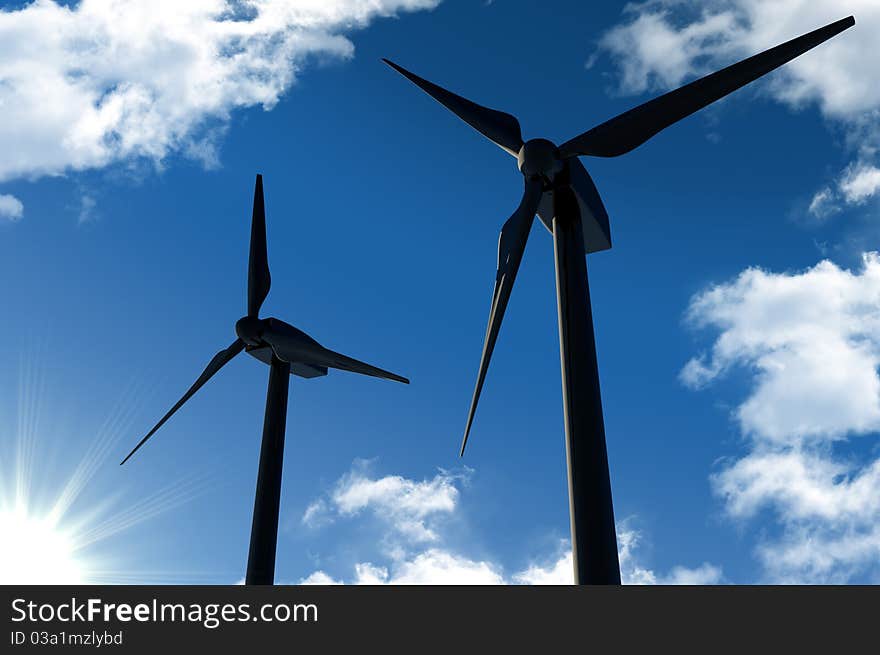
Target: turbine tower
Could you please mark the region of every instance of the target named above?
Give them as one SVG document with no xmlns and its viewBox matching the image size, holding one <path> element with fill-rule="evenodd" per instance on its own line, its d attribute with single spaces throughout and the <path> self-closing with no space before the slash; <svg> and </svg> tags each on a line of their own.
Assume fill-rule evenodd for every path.
<svg viewBox="0 0 880 655">
<path fill-rule="evenodd" d="M 490 360 L 536 212 L 552 235 L 554 245 L 573 561 L 576 584 L 620 584 L 620 574 L 585 254 L 610 249 L 611 241 L 608 215 L 596 187 L 577 156 L 615 157 L 631 151 L 667 127 L 779 67 L 855 24 L 850 16 L 744 60 L 642 104 L 558 146 L 544 138 L 523 142 L 519 121 L 510 114 L 480 106 L 414 74 L 385 58 L 385 62 L 516 159 L 526 187 L 519 206 L 502 228 L 499 241 L 497 271 L 482 355 L 461 447 L 463 456 Z"/>
<path fill-rule="evenodd" d="M 302 331 L 276 318 L 259 319 L 259 311 L 269 292 L 271 282 L 267 254 L 265 213 L 262 176 L 257 174 L 252 218 L 248 272 L 247 315 L 236 322 L 235 328 L 238 338 L 227 348 L 216 354 L 196 381 L 183 396 L 140 441 L 120 464 L 125 464 L 163 424 L 221 368 L 243 350 L 270 367 L 246 578 L 247 585 L 272 585 L 274 577 L 289 380 L 290 374 L 308 379 L 323 376 L 332 368 L 409 384 L 408 379 L 327 349 Z"/>
</svg>

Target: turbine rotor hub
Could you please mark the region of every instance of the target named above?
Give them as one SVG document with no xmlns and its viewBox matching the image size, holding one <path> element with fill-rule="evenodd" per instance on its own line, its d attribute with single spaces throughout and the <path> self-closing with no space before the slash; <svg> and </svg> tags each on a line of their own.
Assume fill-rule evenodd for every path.
<svg viewBox="0 0 880 655">
<path fill-rule="evenodd" d="M 247 316 L 240 319 L 236 322 L 235 329 L 237 335 L 246 345 L 254 347 L 263 345 L 264 321 L 255 317 Z"/>
<path fill-rule="evenodd" d="M 534 139 L 524 143 L 518 154 L 518 161 L 519 169 L 528 180 L 539 176 L 547 182 L 552 182 L 557 175 L 564 170 L 564 162 L 560 155 L 558 148 L 551 141 L 544 139 Z"/>
</svg>

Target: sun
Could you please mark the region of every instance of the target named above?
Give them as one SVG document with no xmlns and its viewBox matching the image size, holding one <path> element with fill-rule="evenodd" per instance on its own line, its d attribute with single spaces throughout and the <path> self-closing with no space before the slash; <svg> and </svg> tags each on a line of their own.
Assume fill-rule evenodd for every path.
<svg viewBox="0 0 880 655">
<path fill-rule="evenodd" d="M 130 545 L 122 546 L 115 538 L 136 526 L 186 502 L 203 492 L 206 484 L 196 476 L 186 477 L 150 493 L 129 497 L 107 473 L 119 470 L 114 461 L 121 437 L 132 434 L 132 418 L 140 404 L 138 388 L 124 390 L 115 408 L 111 405 L 105 420 L 96 428 L 72 424 L 69 413 L 59 406 L 41 376 L 46 369 L 31 358 L 23 358 L 20 376 L 17 420 L 14 425 L 0 421 L 0 585 L 21 584 L 50 585 L 137 583 L 167 579 L 164 572 L 142 570 L 136 563 L 137 554 Z M 53 416 L 56 412 L 67 420 L 59 421 Z"/>
<path fill-rule="evenodd" d="M 88 582 L 87 565 L 79 556 L 75 535 L 59 524 L 58 520 L 50 516 L 36 516 L 28 513 L 25 507 L 20 506 L 9 509 L 0 509 L 0 580 L 5 584 L 83 584 Z"/>
</svg>

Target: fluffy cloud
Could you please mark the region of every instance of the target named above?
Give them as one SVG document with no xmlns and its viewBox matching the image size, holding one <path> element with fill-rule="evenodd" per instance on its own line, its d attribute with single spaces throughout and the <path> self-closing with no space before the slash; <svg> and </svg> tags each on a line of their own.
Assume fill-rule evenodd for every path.
<svg viewBox="0 0 880 655">
<path fill-rule="evenodd" d="M 5 220 L 11 222 L 18 222 L 23 216 L 23 205 L 19 199 L 12 195 L 4 194 L 0 194 L 0 220 Z"/>
<path fill-rule="evenodd" d="M 614 57 L 621 70 L 620 89 L 626 93 L 641 93 L 652 90 L 667 90 L 681 85 L 686 78 L 709 72 L 704 66 L 697 67 L 696 62 L 702 58 L 706 49 L 723 47 L 726 55 L 731 55 L 733 51 L 731 44 L 723 40 L 722 35 L 730 34 L 736 27 L 735 17 L 728 12 L 705 16 L 701 20 L 678 27 L 674 26 L 661 4 L 656 11 L 652 5 L 633 5 L 626 7 L 633 19 L 611 29 L 600 39 L 600 47 Z"/>
<path fill-rule="evenodd" d="M 0 181 L 20 176 L 35 177 L 105 166 L 123 160 L 145 158 L 157 163 L 175 151 L 211 163 L 215 158 L 215 143 L 234 109 L 258 105 L 271 110 L 311 56 L 350 57 L 354 47 L 343 33 L 366 26 L 374 18 L 435 7 L 440 0 L 99 0 L 82 0 L 74 5 L 45 0 L 36 0 L 18 9 L 0 10 L 0 105 L 4 118 L 0 125 Z"/>
<path fill-rule="evenodd" d="M 355 575 L 349 584 L 364 585 L 390 585 L 399 584 L 422 585 L 494 585 L 505 584 L 503 576 L 491 563 L 483 561 L 475 561 L 449 552 L 442 549 L 432 548 L 416 554 L 410 559 L 406 559 L 395 562 L 393 568 L 367 563 L 359 563 L 355 565 Z M 319 570 L 302 580 L 300 584 L 346 584 L 340 580 L 335 580 Z"/>
<path fill-rule="evenodd" d="M 809 214 L 818 219 L 823 220 L 839 212 L 840 208 L 837 202 L 837 197 L 834 190 L 830 187 L 825 187 L 814 194 L 808 207 Z"/>
<path fill-rule="evenodd" d="M 458 483 L 466 479 L 467 470 L 461 474 L 454 474 L 442 471 L 431 480 L 415 481 L 398 476 L 369 477 L 369 462 L 356 461 L 352 470 L 338 481 L 328 498 L 320 498 L 308 506 L 301 521 L 307 525 L 317 526 L 330 522 L 336 516 L 354 516 L 362 512 L 370 512 L 378 519 L 388 524 L 393 531 L 414 542 L 437 542 L 438 536 L 430 524 L 435 520 L 454 511 L 459 495 Z"/>
<path fill-rule="evenodd" d="M 641 532 L 628 525 L 631 521 L 624 521 L 617 525 L 618 551 L 622 583 L 628 585 L 711 585 L 720 583 L 724 580 L 722 569 L 706 562 L 695 568 L 679 566 L 673 567 L 668 574 L 659 574 L 643 565 L 638 556 L 638 550 L 642 537 Z M 560 556 L 546 565 L 532 565 L 523 571 L 516 573 L 512 576 L 512 582 L 518 584 L 549 585 L 565 585 L 572 584 L 573 574 L 573 559 L 568 540 L 560 544 Z"/>
<path fill-rule="evenodd" d="M 626 6 L 624 22 L 608 31 L 600 40 L 600 51 L 609 54 L 621 69 L 620 89 L 627 94 L 666 90 L 852 13 L 857 19 L 857 26 L 786 65 L 760 87 L 767 94 L 797 109 L 815 101 L 826 117 L 843 125 L 856 159 L 834 184 L 815 193 L 809 211 L 816 218 L 827 218 L 847 204 L 858 204 L 877 193 L 880 182 L 875 164 L 880 142 L 880 68 L 875 51 L 880 32 L 880 4 L 873 0 L 706 0 L 702 1 L 650 0 Z"/>
<path fill-rule="evenodd" d="M 712 478 L 714 490 L 724 499 L 727 512 L 736 519 L 756 518 L 763 510 L 773 513 L 780 531 L 760 544 L 757 553 L 773 581 L 841 582 L 877 571 L 880 558 L 880 458 L 850 448 L 852 438 L 875 439 L 880 427 L 880 256 L 867 254 L 859 271 L 847 271 L 826 260 L 803 272 L 777 274 L 750 268 L 733 280 L 701 292 L 692 301 L 688 314 L 694 325 L 718 331 L 710 353 L 691 360 L 682 371 L 682 379 L 691 386 L 704 386 L 737 367 L 747 372 L 752 385 L 749 394 L 733 413 L 746 439 L 747 453 L 726 462 Z"/>
<path fill-rule="evenodd" d="M 451 518 L 458 510 L 461 488 L 472 471 L 457 475 L 442 471 L 432 479 L 417 481 L 397 476 L 371 477 L 368 463 L 356 461 L 351 471 L 339 480 L 329 494 L 310 504 L 304 513 L 303 522 L 316 528 L 340 518 L 369 518 L 383 526 L 385 550 L 382 563 L 356 562 L 353 568 L 354 574 L 347 580 L 347 584 L 462 584 L 485 585 L 508 584 L 573 584 L 572 557 L 568 541 L 562 539 L 553 553 L 521 570 L 508 575 L 500 564 L 489 559 L 475 559 L 452 550 L 446 544 L 440 527 L 442 518 Z M 716 584 L 722 580 L 721 569 L 705 563 L 696 569 L 676 567 L 667 575 L 659 575 L 641 565 L 635 555 L 641 534 L 624 523 L 618 526 L 622 580 L 627 584 Z M 333 576 L 321 569 L 301 579 L 300 584 L 346 584 L 345 580 Z"/>
<path fill-rule="evenodd" d="M 827 260 L 802 273 L 776 274 L 754 268 L 746 270 L 731 282 L 710 288 L 693 298 L 687 315 L 697 326 L 717 328 L 720 332 L 709 354 L 689 361 L 682 372 L 683 382 L 698 387 L 711 381 L 735 365 L 743 365 L 756 373 L 753 393 L 735 412 L 743 431 L 763 441 L 785 444 L 800 443 L 806 438 L 839 439 L 850 433 L 866 433 L 880 429 L 880 379 L 876 373 L 880 360 L 880 258 L 874 253 L 865 256 L 862 272 L 844 270 Z"/>
<path fill-rule="evenodd" d="M 441 548 L 431 548 L 385 566 L 368 563 L 357 563 L 354 568 L 354 575 L 348 584 L 365 585 L 385 584 L 472 585 L 497 585 L 508 584 L 531 585 L 573 585 L 573 565 L 569 542 L 563 541 L 560 545 L 560 554 L 549 559 L 545 565 L 533 564 L 506 577 L 501 566 L 490 561 L 472 559 Z M 624 585 L 711 585 L 721 583 L 724 578 L 720 568 L 707 563 L 695 568 L 676 566 L 667 575 L 660 575 L 640 564 L 636 558 L 633 546 L 638 543 L 640 536 L 637 531 L 623 530 L 617 535 L 622 545 L 620 550 L 621 576 Z M 347 584 L 319 570 L 302 579 L 299 584 L 332 585 Z"/>
<path fill-rule="evenodd" d="M 544 565 L 532 564 L 525 569 L 513 575 L 513 580 L 516 584 L 533 585 L 570 585 L 573 581 L 573 558 L 568 541 L 562 541 L 559 547 L 559 554 Z"/>
<path fill-rule="evenodd" d="M 877 194 L 880 189 L 880 168 L 871 165 L 861 164 L 847 170 L 840 182 L 840 189 L 846 201 L 852 204 L 862 203 Z"/>
<path fill-rule="evenodd" d="M 857 27 L 824 44 L 812 52 L 789 63 L 776 75 L 769 91 L 779 100 L 798 106 L 808 101 L 817 101 L 827 116 L 850 119 L 857 118 L 880 107 L 880 69 L 873 54 L 877 36 L 880 32 L 880 6 L 873 0 L 713 0 L 686 3 L 681 0 L 652 0 L 627 6 L 627 20 L 609 31 L 601 39 L 600 46 L 616 60 L 622 71 L 622 91 L 664 90 L 787 40 L 850 14 L 857 17 Z"/>
<path fill-rule="evenodd" d="M 865 161 L 858 161 L 849 165 L 840 175 L 833 186 L 828 186 L 815 193 L 808 208 L 809 213 L 815 218 L 824 219 L 841 211 L 843 206 L 862 205 L 880 193 L 880 168 Z"/>
<path fill-rule="evenodd" d="M 695 568 L 675 566 L 666 574 L 658 574 L 654 571 L 643 566 L 638 558 L 638 549 L 642 536 L 641 532 L 628 526 L 628 520 L 618 525 L 618 546 L 622 580 L 625 584 L 658 585 L 708 585 L 721 583 L 724 578 L 721 568 L 706 562 Z"/>
</svg>

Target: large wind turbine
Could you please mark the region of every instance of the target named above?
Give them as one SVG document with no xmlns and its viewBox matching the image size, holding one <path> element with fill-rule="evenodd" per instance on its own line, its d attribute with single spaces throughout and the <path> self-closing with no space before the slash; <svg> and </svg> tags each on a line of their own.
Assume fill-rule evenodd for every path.
<svg viewBox="0 0 880 655">
<path fill-rule="evenodd" d="M 248 275 L 247 315 L 236 322 L 235 328 L 238 338 L 227 348 L 217 353 L 193 385 L 121 462 L 123 464 L 192 396 L 229 361 L 243 350 L 270 367 L 262 440 L 246 577 L 246 585 L 273 585 L 275 563 L 289 379 L 290 375 L 313 378 L 326 375 L 331 368 L 407 383 L 405 378 L 327 349 L 302 331 L 276 318 L 259 319 L 259 310 L 269 291 L 271 282 L 267 256 L 266 231 L 262 176 L 257 174 L 251 229 Z"/>
<path fill-rule="evenodd" d="M 512 115 L 475 104 L 416 75 L 390 61 L 384 61 L 516 159 L 526 185 L 520 205 L 502 228 L 499 240 L 497 274 L 480 365 L 461 448 L 463 455 L 495 342 L 536 212 L 553 236 L 554 244 L 574 573 L 576 584 L 620 584 L 620 575 L 585 255 L 612 247 L 608 216 L 595 185 L 577 156 L 615 157 L 629 152 L 665 128 L 773 70 L 855 24 L 853 16 L 838 21 L 697 80 L 617 116 L 559 146 L 543 138 L 523 142 L 519 121 Z"/>
</svg>

